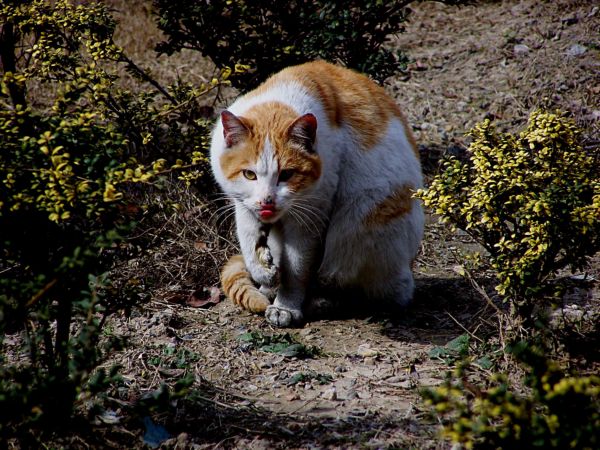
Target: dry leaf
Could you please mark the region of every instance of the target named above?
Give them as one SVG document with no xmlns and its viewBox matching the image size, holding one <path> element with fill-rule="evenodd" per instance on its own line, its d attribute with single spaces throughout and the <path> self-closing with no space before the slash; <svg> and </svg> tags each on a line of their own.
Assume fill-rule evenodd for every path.
<svg viewBox="0 0 600 450">
<path fill-rule="evenodd" d="M 194 248 L 199 251 L 204 252 L 206 252 L 210 250 L 210 247 L 208 243 L 206 242 L 201 241 L 197 241 L 195 242 L 194 243 Z"/>
<path fill-rule="evenodd" d="M 186 306 L 195 307 L 197 308 L 208 307 L 218 304 L 221 299 L 219 287 L 213 286 L 209 288 L 205 287 L 202 289 L 197 290 L 190 294 L 185 303 Z"/>
</svg>

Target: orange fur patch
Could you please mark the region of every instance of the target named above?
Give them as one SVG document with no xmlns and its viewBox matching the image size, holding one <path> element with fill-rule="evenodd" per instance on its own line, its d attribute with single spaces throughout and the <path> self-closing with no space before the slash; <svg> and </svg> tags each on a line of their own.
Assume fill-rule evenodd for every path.
<svg viewBox="0 0 600 450">
<path fill-rule="evenodd" d="M 367 77 L 354 71 L 330 64 L 323 61 L 316 61 L 285 69 L 269 79 L 255 90 L 246 95 L 251 97 L 262 93 L 280 83 L 293 82 L 299 83 L 315 96 L 321 100 L 331 126 L 339 126 L 346 121 L 356 132 L 356 137 L 365 150 L 373 148 L 380 140 L 390 119 L 394 116 L 400 120 L 414 153 L 419 156 L 415 140 L 407 121 L 395 101 L 379 86 Z"/>
<path fill-rule="evenodd" d="M 413 203 L 412 193 L 413 189 L 409 186 L 403 185 L 398 187 L 368 213 L 363 222 L 369 227 L 376 227 L 385 225 L 394 220 L 407 214 L 411 211 Z"/>
<path fill-rule="evenodd" d="M 244 117 L 238 117 L 249 130 L 247 139 L 241 142 L 222 154 L 220 161 L 221 166 L 226 177 L 230 179 L 240 176 L 241 172 L 256 163 L 268 138 L 274 151 L 275 156 L 278 161 L 280 170 L 293 170 L 294 174 L 288 182 L 289 190 L 298 191 L 304 189 L 316 181 L 321 176 L 321 160 L 317 154 L 309 154 L 298 149 L 290 142 L 288 132 L 289 128 L 298 117 L 298 113 L 288 106 L 279 102 L 266 102 L 254 106 L 244 113 Z"/>
<path fill-rule="evenodd" d="M 259 313 L 264 312 L 270 303 L 266 297 L 255 287 L 246 268 L 242 255 L 233 255 L 222 269 L 221 276 L 221 281 L 223 290 L 226 296 L 243 308 L 252 312 Z"/>
</svg>

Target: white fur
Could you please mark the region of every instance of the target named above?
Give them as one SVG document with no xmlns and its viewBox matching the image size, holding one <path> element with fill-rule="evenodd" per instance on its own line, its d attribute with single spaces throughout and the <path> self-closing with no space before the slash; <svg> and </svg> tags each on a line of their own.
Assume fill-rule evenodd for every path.
<svg viewBox="0 0 600 450">
<path fill-rule="evenodd" d="M 288 105 L 300 115 L 311 113 L 318 119 L 317 135 L 314 148 L 322 160 L 322 175 L 312 188 L 298 194 L 290 193 L 284 183 L 277 185 L 277 164 L 268 140 L 256 166 L 247 168 L 257 173 L 257 180 L 250 181 L 240 177 L 232 182 L 225 177 L 220 166 L 220 157 L 225 152 L 234 150 L 226 149 L 220 120 L 214 130 L 211 149 L 211 160 L 214 176 L 225 192 L 235 198 L 237 232 L 243 256 L 251 276 L 259 284 L 269 288 L 280 278 L 280 284 L 274 304 L 267 309 L 266 318 L 277 326 L 288 326 L 302 319 L 302 307 L 309 282 L 316 280 L 342 287 L 358 287 L 372 298 L 388 298 L 404 306 L 412 298 L 414 286 L 411 264 L 417 253 L 423 232 L 424 218 L 420 203 L 415 199 L 410 213 L 379 228 L 369 228 L 364 225 L 364 217 L 399 186 L 408 185 L 418 189 L 422 184 L 420 164 L 410 145 L 402 123 L 397 119 L 390 120 L 377 145 L 370 149 L 359 148 L 356 132 L 347 124 L 332 128 L 320 102 L 299 84 L 290 81 L 281 83 L 258 96 L 240 98 L 227 109 L 234 114 L 242 116 L 252 106 L 270 101 L 277 101 Z M 255 210 L 255 204 L 267 195 L 273 195 L 278 203 L 289 209 L 273 223 L 268 242 L 278 274 L 270 273 L 256 260 L 255 247 L 261 224 Z M 303 210 L 292 205 L 292 201 L 301 201 Z"/>
</svg>

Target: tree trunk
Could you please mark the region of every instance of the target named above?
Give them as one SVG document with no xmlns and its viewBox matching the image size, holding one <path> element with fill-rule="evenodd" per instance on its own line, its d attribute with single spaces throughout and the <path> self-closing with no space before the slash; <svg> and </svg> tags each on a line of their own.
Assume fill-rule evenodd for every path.
<svg viewBox="0 0 600 450">
<path fill-rule="evenodd" d="M 14 30 L 14 25 L 10 22 L 5 22 L 0 29 L 0 60 L 2 64 L 3 73 L 11 72 L 16 74 L 16 60 L 15 53 L 17 40 L 18 38 Z M 8 82 L 7 85 L 13 106 L 21 105 L 26 106 L 26 94 L 24 86 L 13 82 Z"/>
</svg>

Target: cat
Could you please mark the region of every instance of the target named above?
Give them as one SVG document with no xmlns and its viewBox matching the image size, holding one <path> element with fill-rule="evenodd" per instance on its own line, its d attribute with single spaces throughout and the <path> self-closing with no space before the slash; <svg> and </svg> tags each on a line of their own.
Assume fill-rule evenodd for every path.
<svg viewBox="0 0 600 450">
<path fill-rule="evenodd" d="M 232 257 L 222 269 L 221 280 L 224 294 L 248 311 L 263 313 L 271 324 L 281 327 L 295 326 L 303 322 L 303 308 L 307 299 L 320 286 L 354 290 L 368 299 L 389 301 L 405 306 L 412 299 L 414 288 L 412 268 L 423 235 L 424 219 L 421 203 L 411 195 L 422 186 L 422 174 L 417 148 L 410 129 L 399 108 L 383 89 L 362 74 L 322 61 L 315 61 L 284 69 L 271 77 L 256 89 L 240 97 L 222 113 L 213 132 L 210 152 L 211 166 L 215 179 L 234 204 L 236 229 L 242 254 Z"/>
</svg>

